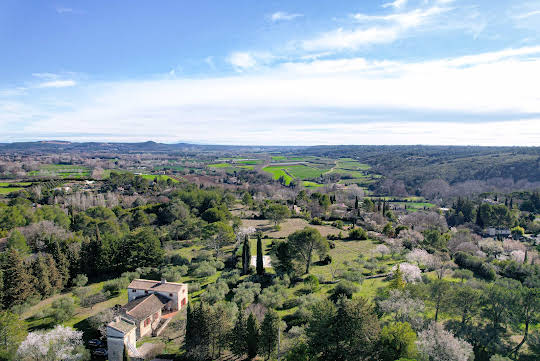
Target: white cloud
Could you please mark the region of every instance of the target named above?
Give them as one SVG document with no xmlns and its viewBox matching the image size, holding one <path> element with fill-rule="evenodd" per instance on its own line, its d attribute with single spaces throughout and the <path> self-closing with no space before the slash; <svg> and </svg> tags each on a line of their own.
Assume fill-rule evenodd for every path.
<svg viewBox="0 0 540 361">
<path fill-rule="evenodd" d="M 270 20 L 274 22 L 283 21 L 290 21 L 303 16 L 303 14 L 292 13 L 282 12 L 281 10 L 270 15 Z"/>
<path fill-rule="evenodd" d="M 403 36 L 410 30 L 417 28 L 429 22 L 437 16 L 452 9 L 439 7 L 435 6 L 427 9 L 416 9 L 409 12 L 386 15 L 374 15 L 356 14 L 352 17 L 363 25 L 370 25 L 368 26 L 361 26 L 351 30 L 346 30 L 341 28 L 328 32 L 324 33 L 313 39 L 306 40 L 302 42 L 302 49 L 309 51 L 338 50 L 350 49 L 354 50 L 367 45 L 392 43 Z"/>
<path fill-rule="evenodd" d="M 71 87 L 76 85 L 76 82 L 73 80 L 52 80 L 50 81 L 42 82 L 37 85 L 38 88 L 58 88 Z"/>
<path fill-rule="evenodd" d="M 80 86 L 64 96 L 70 105 L 53 112 L 47 107 L 28 115 L 16 107 L 8 107 L 11 119 L 20 119 L 26 133 L 42 137 L 83 134 L 87 137 L 130 140 L 152 139 L 156 140 L 253 144 L 313 144 L 324 143 L 419 144 L 540 144 L 540 119 L 534 115 L 540 114 L 540 92 L 537 86 L 540 82 L 540 47 L 527 47 L 461 57 L 419 62 L 371 61 L 363 58 L 309 61 L 300 63 L 288 63 L 254 74 L 198 79 L 161 79 L 106 83 Z M 429 121 L 417 121 L 417 117 L 429 118 Z"/>
<path fill-rule="evenodd" d="M 395 1 L 383 4 L 382 6 L 383 8 L 392 7 L 398 9 L 402 8 L 403 7 L 407 4 L 407 0 L 395 0 Z"/>
<path fill-rule="evenodd" d="M 255 67 L 257 64 L 257 62 L 253 56 L 248 52 L 233 52 L 228 58 L 229 63 L 235 67 L 239 71 L 241 71 Z"/>
<path fill-rule="evenodd" d="M 540 10 L 535 10 L 529 12 L 520 14 L 515 16 L 515 19 L 524 19 L 529 18 L 535 16 L 540 16 Z"/>
</svg>

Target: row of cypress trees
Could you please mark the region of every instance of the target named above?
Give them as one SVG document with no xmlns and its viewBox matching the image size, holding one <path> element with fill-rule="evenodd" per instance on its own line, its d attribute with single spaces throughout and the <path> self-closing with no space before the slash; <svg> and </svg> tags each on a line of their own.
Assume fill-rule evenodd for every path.
<svg viewBox="0 0 540 361">
<path fill-rule="evenodd" d="M 246 234 L 244 241 L 242 249 L 242 270 L 243 274 L 248 274 L 250 271 L 251 256 L 251 252 L 249 238 Z M 259 233 L 257 236 L 257 246 L 256 267 L 256 271 L 258 275 L 263 275 L 264 273 L 263 255 L 262 244 L 262 239 Z"/>
</svg>

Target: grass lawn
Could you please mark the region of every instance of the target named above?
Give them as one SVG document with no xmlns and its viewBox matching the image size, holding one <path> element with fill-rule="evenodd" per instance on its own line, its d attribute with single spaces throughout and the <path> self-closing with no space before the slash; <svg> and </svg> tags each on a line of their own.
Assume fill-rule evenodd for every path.
<svg viewBox="0 0 540 361">
<path fill-rule="evenodd" d="M 207 166 L 214 168 L 227 168 L 233 166 L 229 163 L 217 163 L 215 164 L 210 164 Z"/>
<path fill-rule="evenodd" d="M 157 178 L 158 178 L 159 181 L 166 181 L 170 178 L 173 183 L 178 183 L 179 181 L 167 175 L 158 175 L 148 174 L 144 174 L 140 176 L 151 181 L 152 181 Z"/>
</svg>

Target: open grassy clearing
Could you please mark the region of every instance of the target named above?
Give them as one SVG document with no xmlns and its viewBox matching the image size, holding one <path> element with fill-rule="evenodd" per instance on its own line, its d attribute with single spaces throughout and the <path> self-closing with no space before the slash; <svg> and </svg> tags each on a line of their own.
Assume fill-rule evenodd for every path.
<svg viewBox="0 0 540 361">
<path fill-rule="evenodd" d="M 144 174 L 140 176 L 153 182 L 156 178 L 160 181 L 166 181 L 170 178 L 172 182 L 176 183 L 180 182 L 178 180 L 167 175 L 158 175 L 148 174 Z"/>
<path fill-rule="evenodd" d="M 268 166 L 263 168 L 263 171 L 267 172 L 272 174 L 273 179 L 278 179 L 283 176 L 286 185 L 290 184 L 290 182 L 294 179 L 288 174 L 287 174 L 283 167 L 279 166 Z"/>
<path fill-rule="evenodd" d="M 285 238 L 290 234 L 307 226 L 315 228 L 325 237 L 329 235 L 336 235 L 343 231 L 329 225 L 312 225 L 304 219 L 298 218 L 289 218 L 280 224 L 280 230 L 276 231 L 272 222 L 267 220 L 242 219 L 242 227 L 254 227 L 258 230 L 262 231 L 270 238 Z"/>
</svg>

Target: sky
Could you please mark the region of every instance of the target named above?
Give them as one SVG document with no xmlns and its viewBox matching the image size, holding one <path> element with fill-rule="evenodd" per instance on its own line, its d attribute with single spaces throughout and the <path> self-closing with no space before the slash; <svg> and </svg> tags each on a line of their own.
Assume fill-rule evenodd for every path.
<svg viewBox="0 0 540 361">
<path fill-rule="evenodd" d="M 121 0 L 38 0 L 34 1 L 4 0 L 0 1 L 0 142 L 48 140 L 131 142 L 144 141 L 252 145 L 387 144 L 504 145 L 540 146 L 540 0 L 515 1 L 511 0 L 228 0 L 161 0 L 157 1 Z"/>
</svg>

